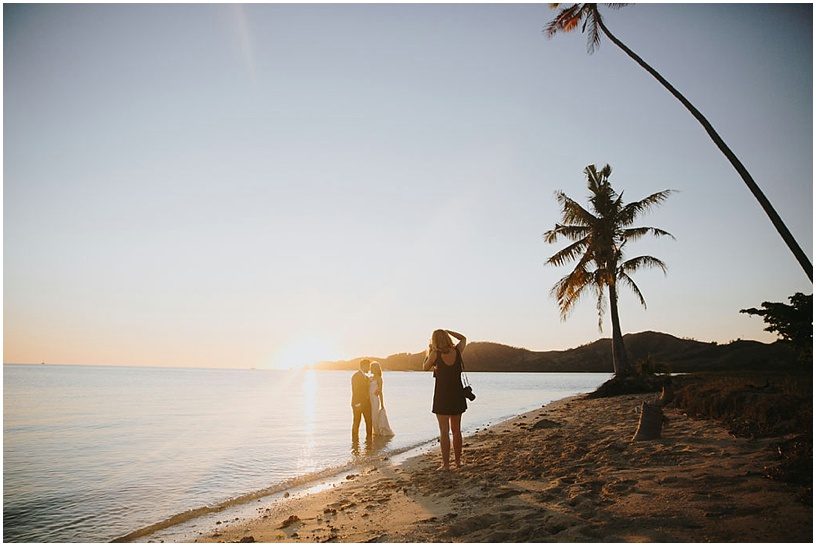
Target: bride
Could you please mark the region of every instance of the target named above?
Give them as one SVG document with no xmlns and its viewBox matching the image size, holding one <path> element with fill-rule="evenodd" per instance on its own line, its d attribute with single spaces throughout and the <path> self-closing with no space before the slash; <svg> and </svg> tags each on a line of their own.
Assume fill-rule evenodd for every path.
<svg viewBox="0 0 816 546">
<path fill-rule="evenodd" d="M 372 413 L 372 431 L 375 436 L 393 436 L 395 435 L 390 426 L 384 404 L 382 390 L 383 382 L 381 365 L 376 361 L 371 363 L 370 370 L 372 374 L 369 385 L 369 391 Z"/>
</svg>

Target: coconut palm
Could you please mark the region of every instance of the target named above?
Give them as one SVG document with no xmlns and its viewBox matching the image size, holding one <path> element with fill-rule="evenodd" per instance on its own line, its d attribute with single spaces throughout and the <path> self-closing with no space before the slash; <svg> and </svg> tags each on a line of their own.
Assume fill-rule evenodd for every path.
<svg viewBox="0 0 816 546">
<path fill-rule="evenodd" d="M 718 148 L 731 163 L 761 206 L 811 281 L 813 280 L 813 268 L 809 259 L 774 208 L 745 167 L 723 140 L 702 113 L 653 68 L 612 34 L 604 22 L 598 9 L 598 4 L 571 4 L 561 8 L 562 4 L 550 4 L 554 8 L 560 8 L 556 16 L 544 29 L 545 34 L 548 39 L 560 32 L 568 32 L 576 28 L 583 21 L 581 31 L 587 33 L 587 50 L 590 55 L 600 44 L 601 32 L 638 64 L 662 84 L 692 115 L 703 127 Z M 617 9 L 627 4 L 606 4 L 613 9 Z"/>
<path fill-rule="evenodd" d="M 545 242 L 554 243 L 561 237 L 574 242 L 549 258 L 545 265 L 561 266 L 577 260 L 573 270 L 555 284 L 551 292 L 556 298 L 561 312 L 561 317 L 564 321 L 584 294 L 590 293 L 596 297 L 600 331 L 605 310 L 604 291 L 608 288 L 612 330 L 613 365 L 616 377 L 633 373 L 624 346 L 618 312 L 618 286 L 622 285 L 631 289 L 645 308 L 646 302 L 630 275 L 641 268 L 656 267 L 666 273 L 666 264 L 653 256 L 644 256 L 623 260 L 626 244 L 647 235 L 673 237 L 669 232 L 653 227 L 631 227 L 638 215 L 663 202 L 673 191 L 665 190 L 651 195 L 639 201 L 626 204 L 610 184 L 611 167 L 607 165 L 599 172 L 593 164 L 584 169 L 590 194 L 590 212 L 561 191 L 555 193 L 561 208 L 562 222 L 543 235 Z"/>
</svg>

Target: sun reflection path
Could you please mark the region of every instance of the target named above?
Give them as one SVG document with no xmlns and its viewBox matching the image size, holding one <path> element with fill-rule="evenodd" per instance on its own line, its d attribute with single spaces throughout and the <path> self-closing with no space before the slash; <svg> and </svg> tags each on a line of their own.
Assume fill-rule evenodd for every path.
<svg viewBox="0 0 816 546">
<path fill-rule="evenodd" d="M 301 383 L 303 404 L 302 413 L 304 420 L 303 426 L 304 436 L 304 444 L 302 452 L 298 462 L 298 467 L 300 471 L 310 472 L 317 470 L 318 461 L 314 458 L 317 448 L 317 438 L 316 434 L 317 420 L 316 404 L 318 391 L 318 384 L 315 370 L 304 370 Z"/>
</svg>

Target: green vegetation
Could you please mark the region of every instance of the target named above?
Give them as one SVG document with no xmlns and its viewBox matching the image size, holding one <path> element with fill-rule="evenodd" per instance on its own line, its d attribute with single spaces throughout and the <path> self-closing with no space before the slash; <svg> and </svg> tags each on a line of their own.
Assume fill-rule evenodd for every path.
<svg viewBox="0 0 816 546">
<path fill-rule="evenodd" d="M 798 292 L 789 298 L 791 305 L 775 302 L 762 302 L 762 310 L 754 308 L 740 310 L 740 313 L 761 316 L 767 325 L 766 331 L 778 333 L 783 342 L 787 343 L 799 353 L 800 360 L 812 362 L 813 328 L 813 318 L 812 295 L 805 295 Z"/>
<path fill-rule="evenodd" d="M 600 36 L 601 32 L 633 60 L 650 74 L 682 104 L 703 127 L 718 148 L 726 157 L 741 177 L 746 185 L 757 200 L 811 281 L 813 280 L 813 268 L 810 261 L 770 202 L 756 183 L 746 168 L 722 139 L 705 116 L 660 74 L 609 31 L 598 9 L 598 4 L 571 4 L 561 8 L 554 19 L 545 28 L 545 34 L 548 39 L 560 32 L 569 32 L 581 25 L 581 31 L 587 33 L 587 50 L 590 55 L 600 44 Z M 606 4 L 615 10 L 626 4 Z M 554 8 L 558 8 L 562 4 L 550 4 Z"/>
<path fill-rule="evenodd" d="M 645 308 L 645 300 L 630 275 L 641 268 L 657 267 L 666 272 L 666 264 L 653 256 L 641 256 L 624 261 L 624 252 L 626 245 L 647 235 L 673 237 L 669 232 L 653 227 L 631 227 L 638 216 L 666 200 L 672 191 L 666 190 L 651 195 L 639 201 L 624 204 L 621 196 L 613 189 L 609 180 L 611 168 L 608 164 L 599 172 L 593 164 L 584 169 L 590 194 L 591 213 L 561 191 L 555 193 L 562 208 L 562 222 L 543 235 L 546 243 L 554 243 L 564 237 L 573 243 L 549 258 L 545 265 L 561 266 L 576 260 L 575 268 L 553 287 L 552 294 L 556 297 L 563 321 L 582 297 L 589 291 L 596 298 L 600 330 L 605 309 L 605 290 L 609 290 L 609 305 L 611 317 L 613 365 L 616 376 L 630 375 L 634 372 L 625 349 L 618 313 L 618 284 L 631 288 Z"/>
</svg>

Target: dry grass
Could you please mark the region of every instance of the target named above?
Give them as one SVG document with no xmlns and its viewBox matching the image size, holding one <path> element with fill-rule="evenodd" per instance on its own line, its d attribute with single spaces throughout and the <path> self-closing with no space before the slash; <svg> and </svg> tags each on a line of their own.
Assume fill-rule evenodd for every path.
<svg viewBox="0 0 816 546">
<path fill-rule="evenodd" d="M 746 438 L 772 438 L 777 463 L 765 468 L 766 477 L 804 486 L 809 491 L 803 502 L 812 504 L 813 458 L 813 408 L 812 371 L 808 368 L 780 363 L 775 370 L 766 372 L 748 371 L 744 372 L 698 373 L 674 376 L 662 375 L 639 375 L 612 379 L 590 394 L 589 398 L 613 397 L 627 394 L 660 392 L 665 385 L 675 391 L 671 404 L 693 418 L 712 419 L 723 423 L 729 432 L 735 436 Z"/>
<path fill-rule="evenodd" d="M 800 371 L 798 372 L 739 375 L 694 374 L 674 378 L 675 397 L 674 404 L 692 417 L 715 419 L 725 424 L 729 431 L 736 436 L 754 438 L 779 438 L 774 444 L 778 463 L 765 468 L 767 477 L 805 486 L 810 492 L 810 498 L 803 500 L 812 504 L 813 456 L 813 413 L 812 373 Z"/>
<path fill-rule="evenodd" d="M 812 381 L 810 376 L 801 375 L 797 377 L 789 375 L 774 376 L 770 374 L 745 376 L 693 374 L 674 378 L 675 403 L 691 416 L 716 419 L 723 422 L 733 434 L 744 437 L 772 437 L 793 434 L 812 433 Z"/>
</svg>

